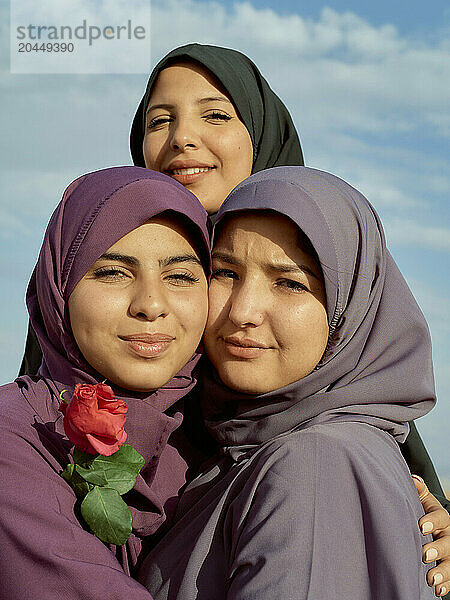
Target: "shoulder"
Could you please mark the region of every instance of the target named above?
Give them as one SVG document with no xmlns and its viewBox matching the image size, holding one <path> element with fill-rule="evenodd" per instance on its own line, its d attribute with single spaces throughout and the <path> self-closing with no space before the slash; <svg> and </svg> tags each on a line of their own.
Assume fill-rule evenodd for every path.
<svg viewBox="0 0 450 600">
<path fill-rule="evenodd" d="M 51 397 L 45 382 L 39 381 L 34 385 L 28 385 L 19 379 L 14 382 L 0 387 L 0 433 L 1 437 L 0 454 L 3 460 L 12 465 L 16 463 L 19 456 L 22 461 L 37 464 L 42 461 L 59 471 L 62 465 L 68 463 L 68 453 L 70 446 L 65 436 L 62 421 L 62 414 L 58 412 L 57 403 Z"/>
<path fill-rule="evenodd" d="M 419 597 L 416 589 L 425 589 L 425 572 L 420 559 L 421 536 L 417 523 L 421 508 L 416 490 L 396 443 L 389 434 L 368 424 L 353 422 L 335 422 L 317 425 L 274 439 L 246 461 L 243 486 L 227 514 L 228 535 L 235 546 L 234 574 L 253 592 L 238 597 L 262 597 L 261 589 L 270 590 L 266 597 L 275 597 L 281 586 L 286 590 L 281 597 L 319 598 L 327 590 L 333 590 L 334 598 L 371 598 L 376 588 L 376 598 Z M 386 577 L 386 564 L 394 575 Z M 274 583 L 273 593 L 269 586 Z"/>
<path fill-rule="evenodd" d="M 0 425 L 6 421 L 14 421 L 23 422 L 32 419 L 44 422 L 56 422 L 61 416 L 59 409 L 59 401 L 50 390 L 47 381 L 42 378 L 25 376 L 16 379 L 14 382 L 0 386 Z"/>
<path fill-rule="evenodd" d="M 395 442 L 390 435 L 370 425 L 353 422 L 321 424 L 278 438 L 266 445 L 250 459 L 241 471 L 239 491 L 234 494 L 233 508 L 241 516 L 240 521 L 244 523 L 247 518 L 266 519 L 280 523 L 290 515 L 296 519 L 288 519 L 290 528 L 298 528 L 306 535 L 307 523 L 319 519 L 322 527 L 334 529 L 340 525 L 356 530 L 362 522 L 370 522 L 379 514 L 380 519 L 376 523 L 391 519 L 393 524 L 401 522 L 404 530 L 418 535 L 417 520 L 423 514 L 415 487 L 406 464 Z"/>
<path fill-rule="evenodd" d="M 33 411 L 31 406 L 26 400 L 24 396 L 23 391 L 17 382 L 13 382 L 0 386 L 0 427 L 3 428 L 13 422 L 21 423 L 24 419 L 28 420 Z"/>
<path fill-rule="evenodd" d="M 397 487 L 412 493 L 414 489 L 407 466 L 395 441 L 389 434 L 368 424 L 355 422 L 335 422 L 315 425 L 306 429 L 290 433 L 274 440 L 264 446 L 253 460 L 253 468 L 258 471 L 260 481 L 277 481 L 277 485 L 285 487 L 289 493 L 302 493 L 308 490 L 308 497 L 313 489 L 316 495 L 329 494 L 331 490 L 358 489 L 362 486 L 372 488 L 374 482 L 390 494 Z"/>
<path fill-rule="evenodd" d="M 0 411 L 8 404 L 11 398 L 18 397 L 22 397 L 18 383 L 15 381 L 0 386 Z"/>
<path fill-rule="evenodd" d="M 314 425 L 308 428 L 292 432 L 274 439 L 264 445 L 259 452 L 259 461 L 269 461 L 274 469 L 278 467 L 289 468 L 293 462 L 320 462 L 325 455 L 337 453 L 340 459 L 352 460 L 353 456 L 363 447 L 367 447 L 368 442 L 379 449 L 392 444 L 385 433 L 365 423 L 336 422 Z"/>
</svg>

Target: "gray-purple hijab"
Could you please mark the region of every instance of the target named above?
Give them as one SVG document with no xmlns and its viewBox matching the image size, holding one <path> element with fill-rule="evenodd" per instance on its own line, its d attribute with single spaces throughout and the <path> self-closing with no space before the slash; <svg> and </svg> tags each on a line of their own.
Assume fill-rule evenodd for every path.
<svg viewBox="0 0 450 600">
<path fill-rule="evenodd" d="M 156 215 L 167 213 L 185 221 L 208 276 L 210 268 L 209 235 L 207 225 L 207 214 L 195 196 L 168 176 L 138 167 L 116 167 L 84 175 L 69 185 L 49 222 L 38 261 L 28 288 L 27 301 L 31 321 L 43 351 L 43 361 L 37 377 L 23 376 L 0 390 L 2 484 L 0 488 L 2 565 L 2 592 L 10 599 L 32 596 L 36 599 L 67 598 L 149 598 L 148 593 L 125 575 L 114 555 L 98 540 L 81 528 L 76 517 L 74 493 L 59 474 L 70 459 L 71 444 L 65 436 L 59 405 L 59 394 L 66 389 L 65 397 L 70 398 L 76 383 L 99 383 L 105 378 L 92 369 L 79 351 L 70 328 L 67 304 L 70 294 L 94 262 L 118 240 Z M 187 364 L 163 388 L 147 393 L 136 393 L 113 386 L 116 396 L 126 400 L 128 407 L 126 426 L 127 440 L 147 461 L 133 490 L 124 497 L 133 514 L 133 532 L 125 547 L 111 548 L 127 573 L 135 566 L 141 547 L 141 537 L 154 533 L 174 510 L 179 489 L 184 485 L 189 449 L 184 442 L 174 443 L 173 437 L 183 421 L 182 407 L 179 402 L 195 384 L 194 368 L 201 356 L 197 350 Z M 129 596 L 135 587 L 139 594 Z"/>
<path fill-rule="evenodd" d="M 426 414 L 435 403 L 430 336 L 426 322 L 404 279 L 387 249 L 381 223 L 374 209 L 360 193 L 344 181 L 328 173 L 305 167 L 277 167 L 255 174 L 237 186 L 219 210 L 215 228 L 219 227 L 222 220 L 241 211 L 270 210 L 289 217 L 308 237 L 317 253 L 324 276 L 330 332 L 328 347 L 318 368 L 302 380 L 280 389 L 258 396 L 248 396 L 236 393 L 224 386 L 216 376 L 206 376 L 203 382 L 207 423 L 211 433 L 224 446 L 235 447 L 260 444 L 275 436 L 288 431 L 314 418 L 328 419 L 350 414 L 356 418 L 390 431 L 403 442 L 408 430 L 407 422 Z"/>
</svg>

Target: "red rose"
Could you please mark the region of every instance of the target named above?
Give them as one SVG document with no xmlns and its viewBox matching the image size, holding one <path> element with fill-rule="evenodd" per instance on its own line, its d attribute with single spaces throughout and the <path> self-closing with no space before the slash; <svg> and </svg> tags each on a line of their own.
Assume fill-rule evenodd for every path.
<svg viewBox="0 0 450 600">
<path fill-rule="evenodd" d="M 63 401 L 60 406 L 60 410 L 64 413 L 64 426 L 65 432 L 71 442 L 80 450 L 92 454 L 99 454 L 109 456 L 116 452 L 125 442 L 127 435 L 124 429 L 126 418 L 127 405 L 123 400 L 115 399 L 113 390 L 105 384 L 77 384 L 72 399 L 68 404 Z"/>
</svg>

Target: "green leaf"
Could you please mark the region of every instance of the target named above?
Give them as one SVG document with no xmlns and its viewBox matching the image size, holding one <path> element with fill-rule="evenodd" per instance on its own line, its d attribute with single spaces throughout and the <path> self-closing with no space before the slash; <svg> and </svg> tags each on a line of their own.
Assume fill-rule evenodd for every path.
<svg viewBox="0 0 450 600">
<path fill-rule="evenodd" d="M 64 470 L 61 475 L 69 484 L 73 489 L 78 497 L 84 497 L 94 486 L 87 482 L 77 473 L 76 469 L 79 466 L 72 464 L 68 464 Z"/>
<path fill-rule="evenodd" d="M 90 470 L 100 474 L 105 478 L 107 486 L 114 489 L 120 494 L 124 494 L 133 488 L 136 478 L 146 461 L 131 445 L 124 444 L 117 452 L 110 456 L 104 456 L 100 455 L 96 456 L 90 466 Z M 90 478 L 88 481 L 94 482 Z"/>
<path fill-rule="evenodd" d="M 103 470 L 91 466 L 91 468 L 87 469 L 77 464 L 75 467 L 76 472 L 86 481 L 94 485 L 103 486 L 108 485 L 108 481 L 105 475 Z"/>
<path fill-rule="evenodd" d="M 86 496 L 81 504 L 81 512 L 84 519 L 96 536 L 104 542 L 120 545 L 124 544 L 130 535 L 132 530 L 132 516 L 130 510 L 117 491 L 113 489 L 105 487 L 94 487 Z"/>
<path fill-rule="evenodd" d="M 130 444 L 124 444 L 113 454 L 109 456 L 98 455 L 94 458 L 94 462 L 104 462 L 106 463 L 111 462 L 118 464 L 128 465 L 130 468 L 135 470 L 137 474 L 145 463 L 145 460 L 140 453 L 135 450 Z"/>
<path fill-rule="evenodd" d="M 89 453 L 82 451 L 75 447 L 73 451 L 73 457 L 74 463 L 78 464 L 86 468 L 89 468 L 89 466 L 95 459 L 97 455 L 93 455 Z"/>
</svg>

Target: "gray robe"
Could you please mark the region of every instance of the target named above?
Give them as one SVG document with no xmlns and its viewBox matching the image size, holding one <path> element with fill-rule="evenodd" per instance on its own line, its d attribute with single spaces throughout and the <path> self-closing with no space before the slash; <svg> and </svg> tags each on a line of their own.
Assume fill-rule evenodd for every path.
<svg viewBox="0 0 450 600">
<path fill-rule="evenodd" d="M 304 600 L 308 599 L 383 600 L 420 600 L 435 597 L 424 579 L 428 568 L 421 561 L 421 545 L 424 541 L 416 524 L 423 511 L 406 464 L 393 437 L 371 425 L 348 420 L 315 424 L 269 441 L 256 450 L 241 454 L 234 460 L 227 455 L 215 460 L 186 488 L 178 508 L 177 521 L 170 532 L 145 560 L 138 577 L 156 600 Z"/>
</svg>

